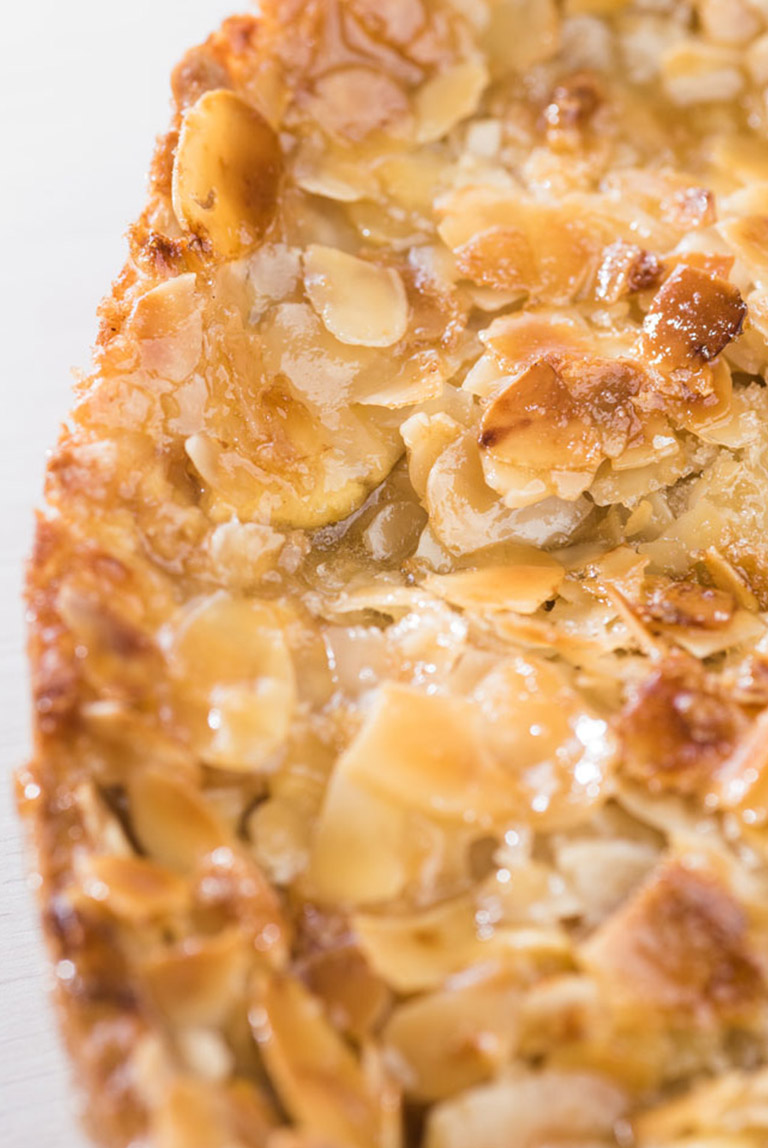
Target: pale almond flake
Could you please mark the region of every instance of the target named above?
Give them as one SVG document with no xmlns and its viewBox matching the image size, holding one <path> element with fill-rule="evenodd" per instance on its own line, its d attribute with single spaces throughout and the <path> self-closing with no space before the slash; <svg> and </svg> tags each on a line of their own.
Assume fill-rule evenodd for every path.
<svg viewBox="0 0 768 1148">
<path fill-rule="evenodd" d="M 396 271 L 357 258 L 337 249 L 313 245 L 304 254 L 304 280 L 309 299 L 326 326 L 342 343 L 373 347 L 388 347 L 398 342 L 406 332 L 408 321 L 408 304 L 402 282 Z"/>
</svg>

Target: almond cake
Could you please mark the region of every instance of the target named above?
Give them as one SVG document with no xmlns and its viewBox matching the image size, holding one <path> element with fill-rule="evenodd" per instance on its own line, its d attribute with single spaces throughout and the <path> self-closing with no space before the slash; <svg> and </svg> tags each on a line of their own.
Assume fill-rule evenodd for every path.
<svg viewBox="0 0 768 1148">
<path fill-rule="evenodd" d="M 35 729 L 34 761 L 19 774 L 19 801 L 37 851 L 43 919 L 54 962 L 62 1026 L 84 1093 L 89 1132 L 105 1146 L 175 1148 L 764 1148 L 768 1143 L 768 151 L 768 2 L 749 0 L 265 0 L 258 14 L 232 17 L 173 72 L 173 123 L 155 150 L 147 208 L 130 231 L 128 260 L 103 305 L 95 358 L 51 462 L 28 580 Z"/>
</svg>

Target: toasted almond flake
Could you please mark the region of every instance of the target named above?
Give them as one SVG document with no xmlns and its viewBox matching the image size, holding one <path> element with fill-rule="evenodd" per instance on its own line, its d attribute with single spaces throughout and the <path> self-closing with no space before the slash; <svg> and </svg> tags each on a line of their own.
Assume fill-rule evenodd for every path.
<svg viewBox="0 0 768 1148">
<path fill-rule="evenodd" d="M 697 371 L 714 360 L 741 331 L 748 310 L 737 288 L 725 280 L 710 276 L 697 268 L 682 264 L 677 267 L 656 294 L 643 322 L 643 350 L 651 361 L 675 370 Z"/>
<path fill-rule="evenodd" d="M 295 979 L 286 975 L 277 975 L 257 983 L 249 1018 L 272 1083 L 293 1119 L 334 1143 L 361 1148 L 377 1148 L 381 1119 L 376 1096 L 369 1087 L 358 1060 L 324 1015 L 320 1003 Z"/>
<path fill-rule="evenodd" d="M 139 342 L 142 364 L 148 371 L 179 383 L 191 373 L 199 361 L 202 351 L 203 324 L 201 300 L 197 297 L 195 275 L 188 273 L 165 281 L 138 299 L 131 316 L 131 324 Z"/>
<path fill-rule="evenodd" d="M 289 618 L 265 603 L 234 597 L 222 591 L 194 603 L 181 614 L 165 638 L 171 673 L 179 681 L 177 711 L 179 719 L 186 722 L 202 757 L 210 765 L 246 772 L 265 767 L 287 738 L 296 697 L 295 675 L 284 632 Z M 234 649 L 240 650 L 240 658 L 233 657 Z"/>
<path fill-rule="evenodd" d="M 698 11 L 705 34 L 714 41 L 725 44 L 745 44 L 755 37 L 762 27 L 760 17 L 748 0 L 699 0 Z"/>
<path fill-rule="evenodd" d="M 352 65 L 328 70 L 316 83 L 308 104 L 313 116 L 327 133 L 342 143 L 359 143 L 377 131 L 391 131 L 395 134 L 406 131 L 409 123 L 409 104 L 402 87 L 384 71 Z"/>
<path fill-rule="evenodd" d="M 768 255 L 765 250 L 768 239 L 768 214 L 750 215 L 740 218 L 734 218 L 722 221 L 718 227 L 720 233 L 738 257 L 747 267 L 756 287 L 760 289 L 768 288 Z"/>
<path fill-rule="evenodd" d="M 407 361 L 394 377 L 383 384 L 377 383 L 373 389 L 356 393 L 356 400 L 364 406 L 381 406 L 394 410 L 416 405 L 439 397 L 442 391 L 444 381 L 452 372 L 450 364 L 437 351 L 421 352 Z"/>
<path fill-rule="evenodd" d="M 248 969 L 248 954 L 244 937 L 238 926 L 219 932 L 215 937 L 195 938 L 139 960 L 139 974 L 155 1006 L 173 1023 L 188 1026 L 220 1027 L 235 1003 L 243 997 Z"/>
<path fill-rule="evenodd" d="M 460 272 L 479 286 L 507 292 L 524 294 L 535 289 L 538 284 L 538 271 L 532 246 L 526 234 L 517 227 L 496 225 L 480 232 L 455 250 L 457 265 Z"/>
<path fill-rule="evenodd" d="M 519 557 L 510 556 L 510 565 L 467 570 L 442 575 L 432 574 L 425 578 L 424 585 L 431 592 L 464 609 L 484 611 L 509 610 L 524 614 L 533 613 L 542 603 L 555 596 L 564 575 L 563 566 L 542 552 L 520 547 Z"/>
<path fill-rule="evenodd" d="M 203 750 L 207 764 L 233 771 L 246 773 L 266 767 L 272 757 L 285 743 L 290 730 L 290 723 L 295 701 L 294 681 L 265 678 L 251 685 L 224 685 L 214 687 L 209 696 L 208 725 L 213 732 L 208 749 Z"/>
<path fill-rule="evenodd" d="M 91 782 L 85 782 L 75 787 L 74 800 L 82 818 L 85 829 L 92 841 L 104 852 L 121 857 L 130 858 L 133 852 L 131 844 L 121 823 L 108 807 L 97 787 Z M 39 787 L 34 783 L 30 783 L 32 787 L 29 794 L 25 794 L 25 800 L 33 800 L 39 797 Z"/>
<path fill-rule="evenodd" d="M 751 1148 L 758 1141 L 749 1133 L 733 1132 L 734 1114 L 740 1126 L 747 1119 L 750 1125 L 760 1129 L 758 1139 L 765 1126 L 765 1099 L 768 1092 L 768 1073 L 764 1068 L 753 1072 L 732 1072 L 697 1084 L 684 1094 L 665 1101 L 637 1115 L 632 1122 L 632 1129 L 640 1148 L 649 1148 L 658 1143 L 673 1143 L 683 1137 L 690 1143 L 690 1134 L 695 1135 L 694 1144 L 706 1148 Z"/>
<path fill-rule="evenodd" d="M 362 610 L 371 609 L 394 618 L 425 605 L 430 601 L 427 595 L 412 588 L 394 583 L 374 583 L 364 585 L 354 591 L 341 593 L 332 612 L 341 616 L 356 613 Z"/>
<path fill-rule="evenodd" d="M 383 1019 L 388 1013 L 392 1004 L 390 991 L 370 967 L 360 951 L 351 941 L 344 941 L 338 946 L 311 954 L 301 963 L 302 978 L 311 991 L 321 1002 L 337 1028 L 361 1042 L 368 1040 L 378 1030 Z M 367 1079 L 371 1080 L 374 1074 L 364 1062 Z M 373 1052 L 373 1045 L 367 1047 Z"/>
<path fill-rule="evenodd" d="M 142 922 L 183 911 L 190 899 L 187 884 L 174 872 L 145 858 L 130 856 L 95 855 L 85 863 L 81 876 L 84 892 L 99 902 L 119 918 L 134 922 Z"/>
<path fill-rule="evenodd" d="M 768 817 L 768 794 L 765 787 L 768 782 L 768 710 L 763 710 L 750 730 L 746 732 L 739 743 L 732 747 L 733 751 L 724 764 L 716 781 L 715 791 L 725 808 L 750 810 L 752 822 L 762 826 Z"/>
<path fill-rule="evenodd" d="M 502 972 L 469 981 L 465 984 L 449 982 L 445 989 L 405 1002 L 394 1011 L 383 1032 L 384 1047 L 389 1058 L 396 1057 L 395 1066 L 408 1094 L 421 1100 L 434 1101 L 472 1086 L 491 1076 L 508 1058 L 515 1044 L 520 1006 L 520 985 L 517 976 Z"/>
<path fill-rule="evenodd" d="M 656 659 L 662 656 L 666 649 L 666 639 L 653 633 L 635 605 L 629 601 L 619 588 L 614 586 L 608 586 L 605 591 L 606 597 L 615 608 L 617 617 L 624 623 L 629 639 L 630 645 L 646 654 L 649 658 Z"/>
<path fill-rule="evenodd" d="M 418 143 L 427 143 L 438 139 L 447 133 L 458 123 L 476 111 L 480 99 L 488 81 L 488 73 L 482 60 L 467 60 L 439 73 L 422 86 L 416 94 L 414 104 L 417 118 L 416 139 Z"/>
<path fill-rule="evenodd" d="M 716 168 L 729 177 L 728 187 L 732 190 L 734 183 L 761 186 L 768 180 L 768 145 L 762 140 L 740 132 L 731 132 L 727 134 L 718 133 L 712 141 L 711 158 Z"/>
<path fill-rule="evenodd" d="M 526 467 L 535 472 L 550 472 L 563 469 L 595 472 L 605 457 L 618 457 L 630 446 L 642 441 L 644 432 L 633 399 L 646 384 L 642 370 L 633 363 L 563 354 L 540 359 L 516 378 L 488 405 L 480 425 L 480 447 L 499 461 L 515 464 L 524 459 Z"/>
<path fill-rule="evenodd" d="M 508 772 L 515 791 L 518 822 L 556 829 L 580 823 L 603 805 L 609 792 L 617 751 L 616 739 L 608 726 L 569 685 L 559 666 L 531 654 L 513 656 L 499 662 L 477 684 L 471 694 L 481 712 L 485 747 Z M 515 615 L 506 613 L 496 629 L 500 632 Z"/>
<path fill-rule="evenodd" d="M 459 188 L 439 201 L 439 234 L 456 255 L 461 272 L 479 285 L 528 293 L 536 300 L 555 305 L 571 302 L 594 280 L 604 246 L 616 238 L 617 225 L 624 232 L 623 226 L 587 198 L 574 195 L 565 197 L 557 204 L 522 194 L 518 190 L 469 185 Z"/>
<path fill-rule="evenodd" d="M 653 520 L 654 508 L 650 500 L 646 499 L 642 499 L 634 509 L 625 523 L 625 532 L 627 537 L 631 538 L 641 534 L 649 527 Z"/>
<path fill-rule="evenodd" d="M 401 993 L 410 993 L 439 988 L 452 974 L 480 965 L 487 965 L 513 958 L 516 951 L 516 938 L 499 930 L 479 931 L 476 919 L 476 905 L 470 897 L 460 897 L 416 913 L 378 915 L 358 913 L 351 920 L 361 948 L 373 968 L 388 984 Z"/>
<path fill-rule="evenodd" d="M 649 874 L 659 858 L 659 848 L 648 842 L 614 837 L 609 839 L 593 838 L 563 840 L 557 848 L 557 868 L 581 901 L 581 911 L 592 927 L 604 920 L 626 900 Z"/>
<path fill-rule="evenodd" d="M 226 1083 L 201 1080 L 198 1075 L 177 1075 L 170 1083 L 161 1102 L 151 1114 L 151 1133 L 159 1148 L 252 1148 L 255 1143 L 265 1143 L 278 1122 L 270 1104 L 254 1085 L 241 1077 Z"/>
<path fill-rule="evenodd" d="M 192 870 L 202 855 L 229 843 L 229 836 L 221 822 L 214 816 L 201 793 L 190 787 L 187 779 L 153 768 L 135 770 L 128 785 L 132 824 L 140 843 L 153 859 L 173 870 L 185 874 Z"/>
<path fill-rule="evenodd" d="M 539 1073 L 509 1074 L 492 1083 L 469 1091 L 435 1107 L 430 1114 L 426 1139 L 427 1148 L 459 1148 L 470 1143 L 476 1148 L 527 1148 L 535 1144 L 568 1143 L 598 1144 L 612 1138 L 614 1126 L 627 1107 L 627 1099 L 620 1089 L 600 1075 L 581 1071 L 571 1072 L 547 1069 Z"/>
<path fill-rule="evenodd" d="M 731 594 L 743 608 L 754 612 L 760 608 L 756 597 L 741 573 L 718 551 L 716 547 L 710 546 L 704 552 L 703 559 L 714 582 L 721 589 Z"/>
<path fill-rule="evenodd" d="M 495 457 L 487 451 L 481 457 L 483 473 L 488 486 L 502 496 L 504 504 L 512 509 L 522 509 L 538 505 L 544 500 L 557 493 L 564 484 L 573 491 L 575 497 L 589 487 L 593 475 L 591 471 L 571 472 L 560 472 L 556 475 L 545 476 L 540 472 L 516 466 Z"/>
<path fill-rule="evenodd" d="M 768 83 L 768 33 L 765 33 L 752 42 L 747 49 L 746 60 L 748 70 L 753 81 L 761 85 Z"/>
<path fill-rule="evenodd" d="M 503 374 L 514 374 L 526 363 L 534 360 L 550 352 L 588 352 L 593 344 L 594 336 L 578 315 L 553 310 L 527 311 L 503 316 L 493 321 L 479 336 Z"/>
<path fill-rule="evenodd" d="M 357 904 L 371 904 L 396 898 L 408 881 L 407 824 L 402 807 L 394 800 L 375 792 L 350 775 L 343 757 L 329 785 L 315 831 L 307 869 L 307 880 L 314 896 L 323 901 Z M 356 860 L 354 867 L 348 863 L 353 854 Z"/>
<path fill-rule="evenodd" d="M 337 249 L 313 244 L 303 254 L 305 285 L 309 299 L 328 330 L 343 343 L 371 347 L 388 347 L 398 342 L 407 331 L 409 312 L 403 281 L 395 270 L 364 261 Z"/>
<path fill-rule="evenodd" d="M 702 659 L 758 641 L 766 634 L 766 624 L 751 612 L 738 609 L 725 627 L 718 630 L 708 632 L 678 627 L 670 627 L 667 632 L 679 646 L 696 657 Z"/>
<path fill-rule="evenodd" d="M 634 1008 L 657 1010 L 699 1024 L 717 1016 L 748 1016 L 764 993 L 763 973 L 751 943 L 745 909 L 709 865 L 701 865 L 694 854 L 691 858 L 675 858 L 662 864 L 639 890 L 583 945 L 581 956 L 586 968 L 602 979 L 609 991 Z"/>
<path fill-rule="evenodd" d="M 274 215 L 282 163 L 278 141 L 272 129 L 257 111 L 232 91 L 219 89 L 207 92 L 185 113 L 173 168 L 173 206 L 179 222 L 223 258 L 233 258 L 255 246 L 263 237 Z"/>
<path fill-rule="evenodd" d="M 153 1134 L 160 1148 L 233 1148 L 229 1133 L 222 1125 L 218 1106 L 210 1101 L 201 1088 L 200 1081 L 196 1079 L 173 1081 L 167 1091 L 153 1116 Z"/>
<path fill-rule="evenodd" d="M 380 690 L 364 726 L 338 767 L 364 787 L 382 794 L 406 808 L 418 809 L 434 817 L 452 820 L 484 819 L 499 820 L 511 815 L 517 803 L 513 779 L 491 759 L 483 745 L 474 709 L 463 699 L 427 695 L 401 685 L 385 684 Z"/>
<path fill-rule="evenodd" d="M 432 467 L 427 480 L 426 503 L 435 535 L 452 555 L 465 555 L 497 543 L 525 543 L 541 548 L 564 544 L 590 513 L 590 505 L 583 499 L 564 500 L 552 496 L 556 490 L 554 482 L 548 482 L 541 471 L 534 474 L 516 472 L 510 487 L 504 487 L 505 498 L 501 501 L 486 476 L 486 459 L 481 457 L 475 430 L 458 437 L 441 452 Z M 588 486 L 589 476 L 584 476 L 583 486 Z"/>
<path fill-rule="evenodd" d="M 241 523 L 235 518 L 214 528 L 208 542 L 208 549 L 222 583 L 229 589 L 247 591 L 257 586 L 263 575 L 273 568 L 285 543 L 285 536 L 266 525 L 255 523 Z"/>
<path fill-rule="evenodd" d="M 486 399 L 504 386 L 505 378 L 499 364 L 494 356 L 489 353 L 485 353 L 478 358 L 467 373 L 462 384 L 462 389 L 475 396 Z M 481 338 L 485 335 L 483 331 Z"/>
<path fill-rule="evenodd" d="M 373 190 L 365 172 L 361 172 L 360 165 L 342 155 L 338 155 L 326 145 L 318 155 L 315 148 L 305 146 L 299 150 L 294 167 L 295 176 L 298 186 L 309 193 L 342 203 L 354 203 L 364 198 Z"/>
<path fill-rule="evenodd" d="M 426 493 L 428 477 L 435 462 L 446 446 L 455 441 L 462 433 L 461 425 L 445 413 L 441 412 L 431 416 L 419 411 L 401 424 L 400 431 L 408 451 L 409 471 L 411 483 L 418 496 L 423 499 Z"/>
</svg>

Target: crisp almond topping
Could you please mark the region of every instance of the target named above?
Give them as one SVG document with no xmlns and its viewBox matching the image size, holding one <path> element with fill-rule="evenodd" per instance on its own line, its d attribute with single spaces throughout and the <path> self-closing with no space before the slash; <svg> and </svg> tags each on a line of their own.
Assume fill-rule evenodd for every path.
<svg viewBox="0 0 768 1148">
<path fill-rule="evenodd" d="M 19 800 L 40 855 L 41 897 L 69 1045 L 81 1068 L 94 1135 L 104 1144 L 175 1148 L 764 1148 L 768 1142 L 768 836 L 768 3 L 756 0 L 262 0 L 255 15 L 232 16 L 173 72 L 173 120 L 152 161 L 148 207 L 130 231 L 128 261 L 103 306 L 96 355 L 51 462 L 28 580 L 35 760 L 18 775 Z"/>
</svg>

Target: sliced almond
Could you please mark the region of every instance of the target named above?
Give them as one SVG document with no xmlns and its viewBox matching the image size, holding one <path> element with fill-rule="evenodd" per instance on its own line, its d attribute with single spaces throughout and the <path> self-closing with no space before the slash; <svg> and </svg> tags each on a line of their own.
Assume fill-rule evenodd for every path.
<svg viewBox="0 0 768 1148">
<path fill-rule="evenodd" d="M 522 484 L 515 484 L 522 497 L 514 501 L 508 495 L 512 510 L 487 480 L 475 429 L 458 435 L 438 456 L 429 472 L 425 499 L 431 526 L 439 540 L 452 555 L 466 555 L 496 543 L 522 542 L 542 547 L 565 543 L 590 511 L 584 500 L 563 501 L 550 496 L 555 494 L 554 483 L 545 481 L 541 471 L 524 476 Z M 582 490 L 590 483 L 588 474 L 583 480 Z"/>
<path fill-rule="evenodd" d="M 417 143 L 427 143 L 438 139 L 447 133 L 458 123 L 475 112 L 488 80 L 487 70 L 481 60 L 466 60 L 438 73 L 418 90 L 415 97 L 415 109 L 417 122 L 416 139 Z"/>
<path fill-rule="evenodd" d="M 483 416 L 480 427 L 480 446 L 497 460 L 544 473 L 561 470 L 595 472 L 605 457 L 619 457 L 629 446 L 644 441 L 643 427 L 633 400 L 646 384 L 643 372 L 630 362 L 563 354 L 549 356 L 536 362 L 516 378 L 490 403 Z"/>
<path fill-rule="evenodd" d="M 256 1148 L 266 1142 L 270 1131 L 277 1123 L 275 1114 L 261 1092 L 252 1084 L 241 1078 L 225 1084 L 208 1083 L 196 1076 L 179 1076 L 172 1082 L 161 1102 L 151 1116 L 152 1138 L 159 1148 Z"/>
<path fill-rule="evenodd" d="M 392 988 L 404 994 L 437 989 L 452 975 L 481 966 L 507 965 L 511 968 L 531 968 L 540 963 L 543 968 L 559 967 L 569 957 L 569 943 L 557 930 L 499 929 L 484 925 L 472 897 L 463 896 L 450 899 L 428 909 L 400 914 L 356 913 L 351 920 L 360 946 L 373 968 Z"/>
<path fill-rule="evenodd" d="M 756 1148 L 763 1135 L 765 1098 L 768 1091 L 768 1073 L 764 1068 L 753 1071 L 736 1071 L 706 1079 L 685 1092 L 638 1114 L 632 1121 L 633 1137 L 639 1148 L 653 1148 L 656 1144 L 681 1142 L 710 1148 Z M 752 1113 L 757 1119 L 754 1125 L 761 1130 L 754 1136 L 749 1132 L 733 1131 L 734 1113 Z M 751 1130 L 753 1120 L 746 1116 Z"/>
<path fill-rule="evenodd" d="M 491 939 L 480 940 L 475 919 L 475 906 L 471 898 L 459 898 L 417 913 L 381 916 L 358 914 L 352 920 L 361 947 L 372 966 L 387 983 L 400 992 L 409 993 L 440 986 L 447 977 L 473 965 L 499 957 L 499 949 L 495 933 Z"/>
<path fill-rule="evenodd" d="M 581 956 L 588 970 L 592 971 L 624 1005 L 644 1012 L 650 1009 L 677 1016 L 678 1022 L 695 1028 L 719 1017 L 749 1018 L 765 995 L 765 979 L 760 959 L 751 942 L 746 912 L 729 888 L 695 856 L 671 860 L 658 868 L 649 879 L 584 945 Z"/>
<path fill-rule="evenodd" d="M 521 993 L 518 978 L 506 971 L 462 982 L 457 979 L 442 990 L 407 1001 L 396 1008 L 383 1033 L 384 1046 L 403 1082 L 406 1092 L 420 1100 L 433 1101 L 459 1092 L 488 1078 L 509 1058 L 516 1041 Z"/>
<path fill-rule="evenodd" d="M 762 214 L 727 219 L 719 224 L 718 230 L 738 257 L 746 265 L 755 287 L 761 289 L 768 288 L 768 215 Z"/>
<path fill-rule="evenodd" d="M 400 431 L 408 451 L 409 473 L 411 482 L 418 496 L 423 500 L 426 494 L 428 476 L 435 462 L 448 445 L 456 440 L 462 433 L 461 425 L 449 416 L 441 412 L 431 416 L 419 411 L 401 424 Z"/>
<path fill-rule="evenodd" d="M 554 305 L 569 302 L 580 294 L 596 273 L 604 246 L 616 237 L 618 222 L 586 197 L 571 196 L 556 204 L 527 197 L 514 190 L 472 185 L 461 187 L 444 198 L 439 205 L 440 222 L 438 230 L 445 243 L 455 252 L 460 272 L 478 284 L 501 290 L 522 291 Z"/>
<path fill-rule="evenodd" d="M 306 876 L 311 895 L 323 902 L 333 903 L 372 904 L 397 898 L 408 880 L 407 826 L 403 810 L 397 802 L 371 790 L 348 775 L 345 761 L 342 757 L 330 782 L 316 828 Z M 350 856 L 355 856 L 355 865 L 348 864 Z"/>
<path fill-rule="evenodd" d="M 398 83 L 382 70 L 351 65 L 329 69 L 316 83 L 308 104 L 313 116 L 329 135 L 344 143 L 359 143 L 376 132 L 401 129 L 407 124 L 409 117 L 409 105 L 405 93 Z"/>
<path fill-rule="evenodd" d="M 744 85 L 744 76 L 741 70 L 739 53 L 736 49 L 692 37 L 669 48 L 665 53 L 661 62 L 662 80 L 666 93 L 673 103 L 684 107 L 699 104 L 715 104 L 736 99 Z"/>
<path fill-rule="evenodd" d="M 677 267 L 656 294 L 643 322 L 643 349 L 650 361 L 674 370 L 698 371 L 714 360 L 741 331 L 748 310 L 737 288 L 725 280 L 711 276 L 696 268 L 682 264 Z"/>
<path fill-rule="evenodd" d="M 188 780 L 156 768 L 135 769 L 130 779 L 128 789 L 132 825 L 141 844 L 152 858 L 173 870 L 185 874 L 192 870 L 202 855 L 230 842 L 224 827 L 206 803 L 201 793 L 192 788 Z"/>
<path fill-rule="evenodd" d="M 480 232 L 455 250 L 458 271 L 482 287 L 487 287 L 502 291 L 526 293 L 534 289 L 538 283 L 538 271 L 532 246 L 524 231 L 512 225 L 496 225 Z"/>
<path fill-rule="evenodd" d="M 573 1144 L 595 1145 L 610 1142 L 615 1127 L 626 1109 L 627 1099 L 619 1088 L 604 1077 L 586 1072 L 546 1069 L 537 1073 L 510 1074 L 444 1102 L 430 1111 L 425 1143 L 428 1148 L 461 1148 L 470 1143 L 476 1148 L 528 1148 L 536 1144 Z"/>
<path fill-rule="evenodd" d="M 505 768 L 515 789 L 518 819 L 545 829 L 563 828 L 588 820 L 605 803 L 610 790 L 617 752 L 616 740 L 608 726 L 571 687 L 559 667 L 535 655 L 510 657 L 499 662 L 477 685 L 472 693 L 481 710 L 484 745 Z"/>
<path fill-rule="evenodd" d="M 246 939 L 238 927 L 225 930 L 212 937 L 191 938 L 140 961 L 138 972 L 155 1006 L 175 1024 L 218 1027 L 224 1024 L 232 1007 L 243 997 L 249 961 Z"/>
<path fill-rule="evenodd" d="M 139 343 L 142 364 L 147 370 L 175 382 L 181 382 L 193 371 L 201 356 L 203 332 L 202 303 L 197 293 L 195 277 L 191 272 L 165 281 L 138 298 L 131 319 L 131 324 Z"/>
<path fill-rule="evenodd" d="M 481 611 L 510 610 L 525 614 L 533 613 L 542 603 L 555 596 L 564 575 L 563 566 L 543 552 L 521 547 L 517 562 L 511 555 L 509 565 L 459 571 L 445 575 L 431 574 L 423 581 L 427 589 L 460 608 Z"/>
<path fill-rule="evenodd" d="M 434 351 L 419 352 L 404 363 L 401 369 L 383 383 L 377 381 L 372 389 L 357 390 L 356 399 L 364 406 L 382 406 L 393 410 L 397 410 L 422 403 L 440 396 L 444 381 L 452 374 L 452 367 L 445 357 Z"/>
<path fill-rule="evenodd" d="M 305 286 L 311 303 L 330 332 L 343 343 L 371 347 L 386 347 L 397 343 L 405 334 L 408 324 L 408 303 L 402 281 L 395 270 L 362 260 L 337 249 L 314 244 L 308 247 L 304 255 Z"/>
<path fill-rule="evenodd" d="M 209 764 L 245 772 L 263 767 L 286 740 L 295 701 L 296 691 L 292 659 L 286 643 L 284 629 L 289 620 L 271 606 L 220 592 L 194 604 L 182 614 L 167 641 L 167 653 L 172 673 L 179 679 L 178 716 L 187 722 L 197 741 L 199 751 Z"/>
<path fill-rule="evenodd" d="M 387 684 L 380 689 L 375 703 L 361 731 L 345 755 L 342 768 L 354 779 L 374 792 L 379 792 L 407 808 L 418 809 L 435 817 L 466 822 L 473 819 L 498 820 L 511 815 L 517 803 L 513 781 L 486 753 L 473 708 L 463 699 L 425 694 L 401 685 Z"/>
<path fill-rule="evenodd" d="M 283 1104 L 295 1121 L 310 1128 L 331 1143 L 360 1148 L 375 1148 L 379 1142 L 381 1115 L 358 1060 L 324 1015 L 320 1003 L 295 979 L 289 976 L 275 976 L 259 982 L 249 1015 L 249 1019 L 271 1080 Z"/>
<path fill-rule="evenodd" d="M 554 310 L 518 312 L 495 319 L 479 336 L 497 365 L 497 371 L 505 375 L 515 374 L 526 364 L 542 357 L 549 353 L 588 353 L 594 345 L 594 335 L 578 315 Z M 489 397 L 489 393 L 481 392 L 481 397 Z"/>
<path fill-rule="evenodd" d="M 275 214 L 282 162 L 279 144 L 274 131 L 255 109 L 231 90 L 217 89 L 206 93 L 185 113 L 174 162 L 172 190 L 174 210 L 182 226 L 211 247 L 215 254 L 226 259 L 234 258 L 260 243 Z"/>
<path fill-rule="evenodd" d="M 150 860 L 136 856 L 94 855 L 86 864 L 82 873 L 83 891 L 119 918 L 139 923 L 182 911 L 189 901 L 188 884 L 172 871 Z"/>
</svg>

